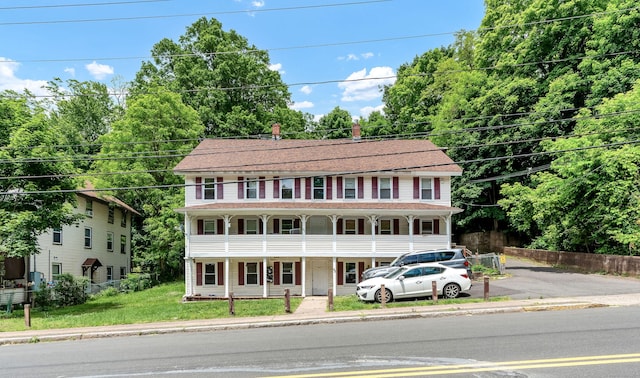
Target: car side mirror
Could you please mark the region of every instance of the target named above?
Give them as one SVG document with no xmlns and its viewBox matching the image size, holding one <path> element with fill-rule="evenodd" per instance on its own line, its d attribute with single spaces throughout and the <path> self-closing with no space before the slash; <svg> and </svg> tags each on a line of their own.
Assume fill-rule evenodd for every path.
<svg viewBox="0 0 640 378">
<path fill-rule="evenodd" d="M 402 275 L 398 277 L 398 280 L 402 281 L 406 278 Z"/>
</svg>

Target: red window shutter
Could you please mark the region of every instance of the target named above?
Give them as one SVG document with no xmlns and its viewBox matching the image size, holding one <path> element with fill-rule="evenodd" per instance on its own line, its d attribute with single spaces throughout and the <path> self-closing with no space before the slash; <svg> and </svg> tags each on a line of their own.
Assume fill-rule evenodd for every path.
<svg viewBox="0 0 640 378">
<path fill-rule="evenodd" d="M 280 184 L 279 177 L 277 176 L 275 176 L 273 180 L 273 198 L 277 199 L 280 198 Z"/>
<path fill-rule="evenodd" d="M 280 263 L 278 262 L 274 262 L 273 271 L 273 281 L 274 285 L 280 285 Z"/>
<path fill-rule="evenodd" d="M 199 235 L 203 235 L 204 233 L 204 222 L 202 219 L 198 219 L 200 220 L 197 220 L 197 234 Z"/>
<path fill-rule="evenodd" d="M 305 199 L 311 199 L 311 191 L 312 179 L 311 177 L 307 177 L 305 180 Z"/>
<path fill-rule="evenodd" d="M 264 263 L 260 261 L 259 268 L 260 285 L 264 285 Z"/>
<path fill-rule="evenodd" d="M 336 198 L 340 199 L 343 198 L 343 177 L 340 176 L 336 178 L 336 189 L 337 191 Z"/>
<path fill-rule="evenodd" d="M 280 233 L 280 224 L 279 219 L 275 218 L 273 221 L 273 232 L 276 234 Z"/>
<path fill-rule="evenodd" d="M 221 199 L 220 200 L 224 199 L 224 192 L 223 177 L 218 177 L 216 178 L 217 186 L 216 191 L 217 199 Z"/>
<path fill-rule="evenodd" d="M 337 220 L 336 229 L 336 233 L 339 234 L 343 234 L 343 220 L 344 219 L 340 218 Z"/>
<path fill-rule="evenodd" d="M 294 228 L 299 229 L 300 227 L 300 219 L 294 219 L 293 226 Z"/>
<path fill-rule="evenodd" d="M 420 178 L 418 177 L 414 177 L 413 180 L 413 199 L 419 199 L 420 197 Z"/>
<path fill-rule="evenodd" d="M 366 234 L 365 233 L 364 229 L 365 225 L 365 221 L 363 218 L 359 218 L 358 221 L 358 229 L 357 233 L 360 235 Z"/>
<path fill-rule="evenodd" d="M 224 220 L 222 219 L 218 219 L 217 222 L 217 228 L 216 232 L 218 235 L 222 235 L 225 234 L 224 229 Z"/>
<path fill-rule="evenodd" d="M 373 177 L 371 178 L 372 182 L 372 197 L 373 199 L 377 199 L 378 197 L 378 179 L 377 177 Z"/>
<path fill-rule="evenodd" d="M 358 198 L 360 199 L 364 198 L 364 179 L 363 177 L 359 177 L 357 178 L 358 194 Z"/>
<path fill-rule="evenodd" d="M 327 200 L 331 200 L 332 199 L 333 181 L 331 176 L 327 176 L 329 177 L 326 177 L 326 198 Z"/>
<path fill-rule="evenodd" d="M 202 269 L 203 271 L 202 263 L 198 262 L 197 264 L 196 262 L 196 285 L 198 286 L 202 286 Z"/>
<path fill-rule="evenodd" d="M 413 222 L 413 234 L 416 235 L 420 234 L 420 220 L 416 218 Z"/>
<path fill-rule="evenodd" d="M 245 267 L 243 262 L 239 262 L 238 265 L 238 285 L 243 286 L 244 284 L 244 280 L 245 276 L 244 269 Z"/>
<path fill-rule="evenodd" d="M 264 224 L 262 218 L 260 218 L 258 224 L 259 229 L 258 230 L 258 234 L 262 234 L 264 233 L 263 230 Z"/>
<path fill-rule="evenodd" d="M 265 177 L 259 177 L 259 197 L 260 199 L 264 199 L 265 197 L 265 187 L 266 183 L 265 181 Z"/>
<path fill-rule="evenodd" d="M 440 234 L 439 223 L 439 219 L 433 219 L 433 234 Z"/>
<path fill-rule="evenodd" d="M 295 285 L 301 285 L 302 277 L 301 267 L 301 263 L 302 262 L 299 261 L 295 262 Z"/>
<path fill-rule="evenodd" d="M 396 218 L 394 218 L 393 221 L 393 228 L 392 232 L 394 235 L 398 235 L 399 234 L 400 224 L 400 220 Z"/>
<path fill-rule="evenodd" d="M 399 178 L 396 176 L 395 175 L 392 179 L 392 185 L 393 197 L 394 199 L 398 199 L 399 197 Z"/>
<path fill-rule="evenodd" d="M 244 234 L 244 219 L 240 218 L 238 218 L 237 224 L 238 234 L 240 235 Z"/>
<path fill-rule="evenodd" d="M 295 198 L 301 198 L 301 185 L 300 178 L 295 178 L 294 182 L 295 190 L 294 188 L 295 194 Z"/>
<path fill-rule="evenodd" d="M 343 262 L 339 261 L 338 263 L 337 261 L 337 285 L 343 285 L 344 281 Z"/>
<path fill-rule="evenodd" d="M 196 183 L 195 188 L 195 193 L 196 199 L 202 199 L 202 177 L 196 177 L 195 180 Z"/>
<path fill-rule="evenodd" d="M 358 263 L 358 271 L 356 272 L 356 276 L 357 282 L 360 282 L 360 278 L 362 273 L 364 272 L 365 268 L 365 263 L 362 261 Z"/>
<path fill-rule="evenodd" d="M 237 195 L 238 199 L 244 199 L 244 177 L 240 176 L 237 179 Z"/>
<path fill-rule="evenodd" d="M 217 265 L 217 269 L 218 285 L 222 286 L 223 284 L 224 286 L 224 263 L 222 262 L 218 262 Z"/>
<path fill-rule="evenodd" d="M 441 194 L 440 185 L 440 178 L 435 178 L 434 181 L 434 195 L 435 199 L 440 199 Z"/>
</svg>

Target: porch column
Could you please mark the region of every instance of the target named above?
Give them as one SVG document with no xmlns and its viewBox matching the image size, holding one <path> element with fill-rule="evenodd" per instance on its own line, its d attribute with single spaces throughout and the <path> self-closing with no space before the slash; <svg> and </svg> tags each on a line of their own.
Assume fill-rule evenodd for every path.
<svg viewBox="0 0 640 378">
<path fill-rule="evenodd" d="M 301 277 L 302 280 L 301 285 L 301 293 L 302 297 L 306 297 L 306 245 L 307 247 L 306 240 L 306 223 L 309 217 L 310 216 L 304 214 L 300 216 L 301 223 L 302 243 L 301 248 L 302 246 L 302 259 L 301 270 L 302 268 Z"/>
<path fill-rule="evenodd" d="M 452 231 L 451 227 L 452 213 L 450 212 L 445 218 L 447 234 L 447 248 L 450 249 L 451 247 Z"/>
<path fill-rule="evenodd" d="M 371 228 L 371 247 L 372 263 L 372 267 L 375 267 L 376 257 L 377 246 L 376 245 L 376 228 L 378 217 L 378 216 L 373 215 L 371 216 L 367 216 L 368 221 L 370 222 Z"/>
<path fill-rule="evenodd" d="M 224 293 L 225 298 L 229 298 L 229 294 L 230 290 L 229 291 L 230 283 L 230 259 L 229 257 L 225 257 L 225 265 L 224 270 L 225 268 L 224 281 L 224 289 L 225 295 Z"/>
<path fill-rule="evenodd" d="M 267 264 L 268 260 L 266 256 L 263 259 L 263 273 L 262 271 L 264 285 L 263 286 L 263 297 L 266 298 L 268 297 L 268 289 L 269 283 L 267 279 L 268 277 L 268 268 Z"/>
<path fill-rule="evenodd" d="M 408 215 L 410 216 L 404 217 L 406 218 L 408 222 L 409 236 L 409 252 L 413 252 L 414 250 L 414 228 L 413 230 L 414 225 L 414 221 L 415 217 L 412 215 Z"/>
<path fill-rule="evenodd" d="M 333 296 L 337 295 L 337 259 L 334 255 L 332 258 L 332 280 Z"/>
<path fill-rule="evenodd" d="M 194 261 L 190 253 L 191 217 L 185 213 L 184 223 L 183 227 L 182 227 L 185 239 L 185 295 L 190 296 L 194 294 L 194 290 L 193 286 L 194 280 L 194 276 L 193 278 L 194 271 L 193 267 Z"/>
<path fill-rule="evenodd" d="M 262 232 L 263 236 L 262 241 L 262 250 L 263 260 L 263 268 L 262 275 L 264 284 L 263 287 L 263 296 L 265 299 L 268 295 L 268 285 L 267 276 L 268 278 L 267 269 L 268 269 L 267 262 L 267 234 L 268 224 L 267 224 L 269 217 L 268 215 L 261 215 L 260 218 L 262 221 L 263 228 Z"/>
</svg>

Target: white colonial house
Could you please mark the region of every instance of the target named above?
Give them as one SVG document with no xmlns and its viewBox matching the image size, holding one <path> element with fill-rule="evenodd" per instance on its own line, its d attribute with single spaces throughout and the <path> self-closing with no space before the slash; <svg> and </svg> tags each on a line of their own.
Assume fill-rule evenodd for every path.
<svg viewBox="0 0 640 378">
<path fill-rule="evenodd" d="M 451 247 L 451 217 L 462 210 L 451 206 L 451 179 L 461 174 L 461 169 L 443 151 L 428 140 L 364 140 L 359 137 L 359 126 L 354 124 L 353 139 L 331 140 L 287 140 L 279 138 L 279 125 L 275 124 L 272 139 L 205 139 L 176 166 L 174 172 L 185 177 L 185 206 L 176 210 L 185 215 L 185 300 L 207 297 L 258 297 L 281 296 L 287 288 L 292 296 L 326 295 L 331 288 L 336 296 L 353 294 L 362 272 L 369 267 L 388 263 L 401 254 L 409 251 Z"/>
<path fill-rule="evenodd" d="M 59 274 L 69 273 L 75 276 L 86 276 L 94 283 L 102 283 L 126 278 L 131 268 L 131 236 L 132 216 L 138 213 L 132 208 L 117 198 L 96 191 L 88 182 L 84 189 L 79 191 L 77 195 L 77 202 L 75 211 L 84 214 L 85 218 L 77 224 L 54 229 L 42 234 L 39 238 L 40 253 L 32 256 L 29 264 L 31 272 L 40 272 L 46 282 L 54 281 Z"/>
</svg>

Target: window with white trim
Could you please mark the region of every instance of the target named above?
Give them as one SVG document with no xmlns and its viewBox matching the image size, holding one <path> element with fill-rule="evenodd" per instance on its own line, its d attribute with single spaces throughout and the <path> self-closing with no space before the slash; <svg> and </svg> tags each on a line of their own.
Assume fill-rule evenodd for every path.
<svg viewBox="0 0 640 378">
<path fill-rule="evenodd" d="M 86 199 L 85 202 L 85 215 L 88 217 L 92 217 L 93 215 L 93 208 L 92 204 L 93 204 L 92 200 Z"/>
<path fill-rule="evenodd" d="M 357 232 L 357 223 L 356 219 L 345 219 L 344 222 L 344 234 L 348 234 L 355 235 Z"/>
<path fill-rule="evenodd" d="M 121 235 L 120 238 L 120 253 L 122 254 L 126 254 L 126 237 L 125 235 Z"/>
<path fill-rule="evenodd" d="M 258 197 L 258 182 L 257 178 L 247 178 L 245 181 L 245 198 L 250 199 L 257 199 Z"/>
<path fill-rule="evenodd" d="M 434 233 L 433 226 L 433 221 L 431 220 L 422 220 L 421 223 L 421 234 L 425 235 L 429 235 Z"/>
<path fill-rule="evenodd" d="M 107 276 L 106 278 L 108 282 L 113 280 L 113 266 L 107 266 L 106 268 Z"/>
<path fill-rule="evenodd" d="M 53 229 L 53 244 L 60 245 L 62 244 L 62 228 L 60 227 L 58 227 Z"/>
<path fill-rule="evenodd" d="M 245 268 L 245 283 L 248 285 L 258 285 L 259 283 L 259 272 L 258 270 L 259 264 L 255 262 L 247 262 Z"/>
<path fill-rule="evenodd" d="M 113 252 L 114 236 L 113 232 L 107 232 L 107 251 L 112 252 Z"/>
<path fill-rule="evenodd" d="M 257 219 L 246 219 L 245 222 L 245 234 L 249 234 L 254 235 L 259 233 L 258 227 L 259 223 Z"/>
<path fill-rule="evenodd" d="M 215 178 L 204 178 L 203 181 L 203 185 L 204 199 L 215 199 L 215 190 L 216 184 L 215 186 L 216 181 Z"/>
<path fill-rule="evenodd" d="M 294 284 L 294 263 L 292 262 L 282 262 L 281 281 L 283 285 L 290 285 Z"/>
<path fill-rule="evenodd" d="M 108 222 L 109 224 L 113 224 L 114 222 L 114 213 L 115 211 L 113 206 L 109 205 L 108 208 Z"/>
<path fill-rule="evenodd" d="M 387 178 L 379 178 L 379 198 L 382 199 L 390 199 L 391 197 L 391 178 L 385 177 Z"/>
<path fill-rule="evenodd" d="M 56 280 L 58 277 L 58 276 L 62 274 L 62 270 L 61 265 L 60 263 L 52 263 L 51 268 L 51 272 L 52 280 Z"/>
<path fill-rule="evenodd" d="M 345 284 L 356 284 L 357 272 L 356 267 L 356 263 L 354 262 L 345 262 L 344 267 L 345 271 L 344 274 L 345 280 Z"/>
<path fill-rule="evenodd" d="M 292 219 L 282 219 L 280 220 L 281 224 L 281 234 L 290 234 L 292 233 L 291 230 L 294 229 L 294 220 Z"/>
<path fill-rule="evenodd" d="M 433 179 L 431 178 L 421 178 L 420 184 L 421 186 L 421 199 L 426 200 L 432 200 L 433 198 Z"/>
<path fill-rule="evenodd" d="M 344 178 L 344 198 L 347 199 L 356 199 L 357 195 L 357 185 L 356 178 L 350 177 L 346 177 L 348 178 Z"/>
<path fill-rule="evenodd" d="M 216 234 L 217 222 L 218 221 L 214 220 L 209 219 L 207 220 L 203 220 L 203 234 L 208 235 Z"/>
<path fill-rule="evenodd" d="M 384 235 L 391 235 L 392 233 L 392 221 L 389 219 L 380 219 L 381 220 L 378 220 L 379 229 L 378 227 L 379 234 Z"/>
<path fill-rule="evenodd" d="M 317 176 L 313 178 L 313 199 L 324 199 L 325 178 Z"/>
<path fill-rule="evenodd" d="M 294 179 L 290 178 L 280 179 L 280 198 L 285 199 L 293 199 L 294 191 Z"/>
<path fill-rule="evenodd" d="M 89 227 L 85 227 L 84 230 L 84 247 L 89 249 L 92 248 L 92 228 Z"/>
<path fill-rule="evenodd" d="M 205 268 L 203 272 L 203 281 L 205 285 L 216 285 L 217 283 L 216 277 L 217 271 L 217 264 L 205 264 Z"/>
</svg>

